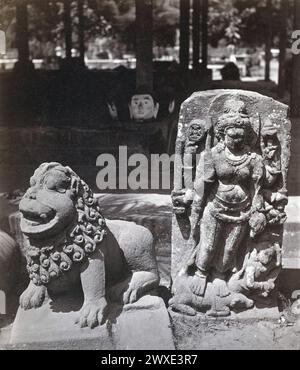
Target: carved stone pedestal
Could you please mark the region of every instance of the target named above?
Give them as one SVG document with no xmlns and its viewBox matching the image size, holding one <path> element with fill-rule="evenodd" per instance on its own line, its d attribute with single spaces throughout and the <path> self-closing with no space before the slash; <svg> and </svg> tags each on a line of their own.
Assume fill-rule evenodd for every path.
<svg viewBox="0 0 300 370">
<path fill-rule="evenodd" d="M 80 300 L 69 297 L 64 297 L 55 301 L 55 306 L 51 300 L 39 308 L 26 311 L 19 308 L 13 327 L 9 349 L 57 349 L 132 350 L 172 350 L 174 347 L 168 314 L 162 299 L 158 297 L 148 295 L 143 297 L 136 303 L 123 306 L 115 304 L 109 305 L 109 314 L 105 324 L 92 329 L 86 327 L 82 328 L 74 324 L 77 315 L 82 303 Z"/>
</svg>

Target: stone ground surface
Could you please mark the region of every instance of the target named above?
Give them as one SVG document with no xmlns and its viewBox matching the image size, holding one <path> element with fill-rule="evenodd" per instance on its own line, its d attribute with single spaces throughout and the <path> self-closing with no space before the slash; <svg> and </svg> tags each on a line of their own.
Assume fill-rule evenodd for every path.
<svg viewBox="0 0 300 370">
<path fill-rule="evenodd" d="M 193 318 L 181 315 L 175 313 L 171 313 L 172 323 L 176 349 L 181 350 L 300 350 L 300 321 L 290 326 L 280 324 L 275 320 L 262 320 L 252 319 L 238 321 L 228 320 L 206 320 L 198 316 Z"/>
</svg>

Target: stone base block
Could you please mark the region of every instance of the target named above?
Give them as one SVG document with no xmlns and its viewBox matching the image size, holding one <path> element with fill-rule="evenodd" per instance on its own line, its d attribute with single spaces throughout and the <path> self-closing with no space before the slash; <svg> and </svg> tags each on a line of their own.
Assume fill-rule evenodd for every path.
<svg viewBox="0 0 300 370">
<path fill-rule="evenodd" d="M 174 346 L 168 313 L 161 298 L 148 295 L 133 304 L 122 306 L 112 303 L 109 308 L 109 314 L 105 324 L 94 329 L 86 328 L 81 328 L 74 322 L 82 303 L 77 298 L 65 297 L 54 303 L 50 301 L 39 308 L 26 311 L 19 309 L 13 326 L 10 343 L 7 349 L 69 349 L 122 350 L 173 350 Z"/>
<path fill-rule="evenodd" d="M 272 321 L 277 322 L 280 318 L 281 314 L 278 309 L 278 307 L 274 307 L 260 308 L 255 307 L 244 311 L 237 312 L 231 311 L 230 315 L 228 316 L 213 317 L 200 312 L 195 315 L 196 316 L 191 316 L 185 315 L 181 313 L 175 312 L 170 309 L 169 310 L 171 316 L 174 317 L 180 318 L 180 317 L 184 320 L 190 320 L 201 323 L 214 321 L 215 322 L 233 321 L 238 322 L 242 322 L 261 321 L 259 320 L 266 321 Z"/>
</svg>

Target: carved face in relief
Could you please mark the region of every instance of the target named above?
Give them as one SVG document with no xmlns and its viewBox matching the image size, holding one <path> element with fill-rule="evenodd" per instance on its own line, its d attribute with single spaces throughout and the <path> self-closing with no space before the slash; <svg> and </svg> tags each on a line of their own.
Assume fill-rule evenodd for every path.
<svg viewBox="0 0 300 370">
<path fill-rule="evenodd" d="M 131 118 L 136 121 L 143 121 L 152 119 L 157 117 L 158 112 L 159 108 L 159 104 L 154 101 L 153 97 L 149 94 L 136 94 L 132 96 L 129 108 Z"/>
<path fill-rule="evenodd" d="M 224 144 L 231 150 L 236 150 L 241 149 L 244 147 L 245 141 L 245 129 L 241 127 L 230 127 L 225 130 Z"/>
<path fill-rule="evenodd" d="M 206 122 L 203 120 L 193 120 L 190 125 L 188 131 L 188 139 L 190 142 L 197 143 L 201 141 L 204 137 L 206 133 L 207 129 L 206 128 Z"/>
<path fill-rule="evenodd" d="M 247 113 L 243 112 L 229 111 L 218 117 L 215 127 L 215 132 L 216 136 L 219 140 L 223 141 L 225 145 L 229 150 L 234 151 L 238 151 L 242 150 L 246 146 L 250 146 L 253 140 L 254 136 L 254 131 L 253 131 L 250 118 Z"/>
<path fill-rule="evenodd" d="M 30 187 L 23 197 L 20 203 L 19 208 L 22 215 L 21 222 L 21 229 L 24 234 L 36 238 L 43 238 L 46 236 L 52 236 L 57 234 L 64 230 L 69 225 L 73 222 L 76 216 L 76 208 L 74 202 L 74 191 L 70 176 L 64 171 L 64 167 L 57 166 L 44 172 L 41 168 L 37 169 L 30 180 Z"/>
</svg>

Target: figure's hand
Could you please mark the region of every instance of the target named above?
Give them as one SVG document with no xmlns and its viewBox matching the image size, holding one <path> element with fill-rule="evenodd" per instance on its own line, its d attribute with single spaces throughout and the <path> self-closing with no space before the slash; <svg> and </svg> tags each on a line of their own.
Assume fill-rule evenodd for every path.
<svg viewBox="0 0 300 370">
<path fill-rule="evenodd" d="M 184 214 L 186 210 L 186 205 L 184 200 L 185 194 L 185 190 L 181 190 L 179 191 L 173 191 L 171 195 L 174 213 L 180 215 Z"/>
<path fill-rule="evenodd" d="M 45 286 L 36 286 L 31 281 L 29 285 L 27 288 L 22 294 L 20 298 L 20 305 L 23 309 L 27 310 L 32 308 L 36 308 L 40 307 L 43 303 L 45 299 L 47 291 Z"/>
<path fill-rule="evenodd" d="M 114 102 L 110 102 L 112 103 L 107 103 L 107 105 L 109 110 L 110 116 L 111 114 L 112 119 L 117 120 L 118 118 L 118 111 Z"/>
<path fill-rule="evenodd" d="M 168 108 L 169 114 L 172 114 L 174 112 L 175 108 L 175 99 L 171 99 L 171 102 L 170 100 Z"/>
<path fill-rule="evenodd" d="M 107 302 L 104 296 L 101 299 L 92 301 L 85 302 L 79 314 L 79 317 L 74 322 L 79 324 L 81 328 L 85 327 L 89 326 L 87 327 L 93 328 L 104 323 L 107 305 Z"/>
<path fill-rule="evenodd" d="M 271 280 L 270 281 L 264 282 L 262 284 L 262 289 L 263 291 L 261 295 L 264 297 L 268 297 L 272 291 L 273 291 L 275 287 L 275 283 Z"/>
</svg>

